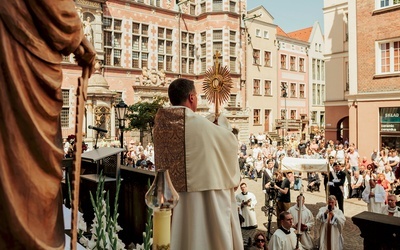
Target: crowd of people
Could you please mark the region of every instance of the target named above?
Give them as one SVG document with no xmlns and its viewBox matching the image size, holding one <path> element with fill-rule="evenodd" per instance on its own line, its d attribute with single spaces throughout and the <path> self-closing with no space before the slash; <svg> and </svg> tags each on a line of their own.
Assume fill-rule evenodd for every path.
<svg viewBox="0 0 400 250">
<path fill-rule="evenodd" d="M 314 220 L 319 221 L 321 226 L 318 230 L 321 236 L 318 241 L 320 249 L 343 249 L 343 238 L 342 234 L 345 221 L 343 202 L 347 199 L 357 199 L 365 201 L 369 211 L 386 215 L 400 217 L 400 209 L 397 205 L 397 186 L 399 174 L 398 166 L 400 161 L 397 150 L 384 147 L 379 151 L 374 149 L 370 156 L 360 156 L 355 144 L 344 141 L 327 141 L 321 136 L 317 136 L 309 141 L 298 140 L 293 136 L 283 145 L 271 140 L 264 133 L 257 136 L 251 133 L 248 143 L 239 142 L 238 161 L 242 177 L 255 181 L 262 179 L 261 183 L 265 196 L 265 205 L 271 205 L 271 193 L 276 194 L 275 201 L 278 228 L 268 243 L 266 238 L 261 239 L 257 234 L 254 239 L 254 249 L 314 249 L 313 240 L 308 232 L 314 225 Z M 282 157 L 290 157 L 312 159 L 326 159 L 327 167 L 325 172 L 309 172 L 305 173 L 288 171 L 284 172 L 279 171 Z M 312 214 L 304 205 L 304 196 L 297 197 L 297 203 L 290 208 L 290 190 L 301 190 L 306 193 L 322 191 L 321 183 L 327 191 L 327 204 L 319 210 L 315 218 Z M 298 228 L 301 228 L 301 244 L 294 245 Z M 302 221 L 298 222 L 298 210 L 302 206 Z M 302 190 L 303 180 L 307 181 Z M 303 203 L 299 203 L 299 199 L 303 199 Z M 266 244 L 259 244 L 264 240 Z"/>
</svg>

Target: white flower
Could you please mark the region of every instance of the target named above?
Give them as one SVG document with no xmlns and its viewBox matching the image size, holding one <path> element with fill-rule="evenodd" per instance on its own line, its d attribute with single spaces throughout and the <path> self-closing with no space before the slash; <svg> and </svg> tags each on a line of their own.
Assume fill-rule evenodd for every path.
<svg viewBox="0 0 400 250">
<path fill-rule="evenodd" d="M 84 236 L 83 236 L 79 239 L 79 243 L 80 243 L 84 246 L 88 246 L 88 242 L 89 240 Z"/>
<path fill-rule="evenodd" d="M 87 226 L 82 213 L 78 213 L 78 229 L 83 231 L 86 232 L 87 228 Z"/>
</svg>

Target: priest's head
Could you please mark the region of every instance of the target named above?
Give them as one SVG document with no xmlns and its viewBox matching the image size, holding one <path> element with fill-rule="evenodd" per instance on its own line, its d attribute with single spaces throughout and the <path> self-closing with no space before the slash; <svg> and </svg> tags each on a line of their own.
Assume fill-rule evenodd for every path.
<svg viewBox="0 0 400 250">
<path fill-rule="evenodd" d="M 337 201 L 336 196 L 332 195 L 329 195 L 328 198 L 328 207 L 330 207 L 333 211 L 333 209 L 336 205 Z"/>
<path fill-rule="evenodd" d="M 304 205 L 305 199 L 306 198 L 302 195 L 298 195 L 297 198 L 296 203 L 297 201 L 297 206 L 299 207 L 303 205 Z"/>
<path fill-rule="evenodd" d="M 292 227 L 293 223 L 293 217 L 289 212 L 285 211 L 284 211 L 279 214 L 279 219 L 282 226 L 284 228 L 288 230 Z"/>
<path fill-rule="evenodd" d="M 175 79 L 169 86 L 168 90 L 168 94 L 170 101 L 173 106 L 184 106 L 190 109 L 195 112 L 197 108 L 197 93 L 194 84 L 194 82 L 190 80 L 182 78 Z"/>
</svg>

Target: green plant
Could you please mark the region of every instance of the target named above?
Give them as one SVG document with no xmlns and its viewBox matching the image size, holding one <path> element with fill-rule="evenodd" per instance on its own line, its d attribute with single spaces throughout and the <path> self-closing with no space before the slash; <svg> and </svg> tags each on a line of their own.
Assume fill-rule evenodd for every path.
<svg viewBox="0 0 400 250">
<path fill-rule="evenodd" d="M 83 244 L 89 249 L 108 249 L 117 250 L 124 249 L 125 245 L 119 238 L 117 233 L 122 229 L 118 224 L 117 220 L 119 215 L 118 212 L 118 198 L 120 189 L 121 181 L 118 176 L 117 183 L 117 187 L 114 205 L 114 210 L 111 215 L 111 209 L 109 203 L 109 192 L 104 190 L 105 177 L 100 172 L 99 181 L 97 188 L 95 198 L 90 191 L 90 197 L 94 212 L 94 217 L 92 225 L 90 230 L 92 234 L 90 240 L 83 237 L 84 239 L 80 241 Z"/>
</svg>

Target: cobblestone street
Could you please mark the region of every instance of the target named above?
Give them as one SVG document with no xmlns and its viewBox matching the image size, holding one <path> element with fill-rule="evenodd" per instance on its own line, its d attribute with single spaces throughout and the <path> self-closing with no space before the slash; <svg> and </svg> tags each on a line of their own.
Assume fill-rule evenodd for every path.
<svg viewBox="0 0 400 250">
<path fill-rule="evenodd" d="M 344 250 L 363 250 L 363 240 L 360 236 L 360 229 L 352 223 L 351 217 L 368 209 L 366 205 L 362 200 L 354 199 L 345 199 L 344 206 L 346 221 L 343 234 L 344 240 Z M 242 180 L 248 184 L 248 191 L 254 193 L 257 199 L 256 212 L 258 227 L 257 229 L 249 230 L 242 229 L 243 240 L 248 243 L 248 239 L 253 237 L 257 231 L 268 232 L 266 227 L 268 222 L 266 215 L 261 209 L 264 204 L 265 199 L 261 187 L 261 178 L 257 181 L 246 179 Z M 321 192 L 304 192 L 306 207 L 310 209 L 315 217 L 318 212 L 319 208 L 325 205 L 325 191 L 323 185 L 321 185 Z M 316 250 L 317 248 L 319 233 L 319 224 L 318 221 L 312 230 L 314 235 Z M 291 192 L 291 201 L 293 205 L 300 192 L 292 189 Z M 271 227 L 271 234 L 275 231 L 277 227 L 275 215 L 273 217 Z M 307 182 L 303 179 L 303 187 Z M 236 192 L 240 192 L 240 188 L 239 190 Z"/>
</svg>

